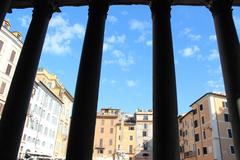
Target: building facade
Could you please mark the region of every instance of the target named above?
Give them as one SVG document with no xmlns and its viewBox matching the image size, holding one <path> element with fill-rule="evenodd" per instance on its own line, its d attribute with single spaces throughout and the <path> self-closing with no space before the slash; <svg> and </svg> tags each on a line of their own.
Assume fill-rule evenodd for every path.
<svg viewBox="0 0 240 160">
<path fill-rule="evenodd" d="M 55 144 L 54 153 L 54 158 L 60 160 L 65 159 L 67 148 L 67 143 L 69 131 L 71 114 L 72 111 L 73 99 L 72 95 L 70 94 L 64 86 L 58 79 L 56 75 L 50 73 L 45 69 L 40 68 L 37 72 L 36 79 L 36 80 L 41 82 L 45 84 L 54 94 L 56 96 L 63 102 L 60 114 L 56 140 Z"/>
<path fill-rule="evenodd" d="M 116 126 L 116 151 L 114 156 L 115 158 L 115 160 L 135 160 L 136 146 L 136 124 L 135 117 L 123 114 L 122 116 L 121 123 L 118 123 Z"/>
<path fill-rule="evenodd" d="M 135 154 L 136 160 L 151 160 L 153 159 L 152 152 L 153 145 L 152 141 L 153 135 L 153 113 L 151 110 L 145 111 L 139 108 L 135 114 L 136 122 L 136 149 Z"/>
<path fill-rule="evenodd" d="M 93 153 L 93 160 L 112 160 L 114 159 L 116 142 L 116 126 L 121 120 L 120 110 L 118 109 L 106 108 L 102 108 L 100 112 L 97 113 L 96 123 L 95 132 L 94 144 Z"/>
<path fill-rule="evenodd" d="M 232 128 L 230 123 L 231 119 L 229 113 L 225 95 L 221 94 L 213 93 L 207 93 L 200 98 L 191 105 L 192 110 L 184 115 L 179 117 L 179 126 L 180 160 L 194 160 L 196 159 L 201 160 L 234 160 L 236 159 L 232 136 Z"/>
<path fill-rule="evenodd" d="M 17 63 L 23 45 L 21 39 L 21 34 L 18 32 L 14 31 L 10 31 L 11 27 L 10 23 L 6 20 L 5 20 L 1 28 L 0 33 L 0 117 L 1 119 L 1 114 L 3 110 L 4 106 L 7 96 L 8 92 Z"/>
<path fill-rule="evenodd" d="M 19 158 L 24 159 L 28 154 L 31 158 L 38 159 L 51 159 L 54 155 L 54 151 L 57 134 L 61 109 L 63 103 L 50 89 L 41 82 L 35 82 L 29 106 L 28 113 L 26 118 L 25 125 L 20 146 L 19 153 Z"/>
</svg>

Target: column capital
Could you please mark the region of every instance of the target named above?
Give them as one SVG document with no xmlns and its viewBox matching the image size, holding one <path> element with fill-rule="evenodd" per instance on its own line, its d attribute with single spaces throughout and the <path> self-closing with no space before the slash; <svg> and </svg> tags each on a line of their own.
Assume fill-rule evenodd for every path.
<svg viewBox="0 0 240 160">
<path fill-rule="evenodd" d="M 51 18 L 51 15 L 55 12 L 61 12 L 60 8 L 59 8 L 57 3 L 56 0 L 36 0 L 35 2 L 34 0 L 34 5 L 33 16 L 34 14 L 45 15 L 49 15 Z"/>
<path fill-rule="evenodd" d="M 207 8 L 211 11 L 213 15 L 222 14 L 231 13 L 232 11 L 232 6 L 233 0 L 208 0 L 207 5 L 206 3 Z"/>
<path fill-rule="evenodd" d="M 96 15 L 94 16 L 101 14 L 105 14 L 106 16 L 109 8 L 109 0 L 89 0 L 89 8 L 88 12 L 90 12 L 87 14 L 92 15 Z"/>
<path fill-rule="evenodd" d="M 174 0 L 151 0 L 150 5 L 149 3 L 152 14 L 153 13 L 166 13 L 170 15 L 172 1 Z"/>
</svg>

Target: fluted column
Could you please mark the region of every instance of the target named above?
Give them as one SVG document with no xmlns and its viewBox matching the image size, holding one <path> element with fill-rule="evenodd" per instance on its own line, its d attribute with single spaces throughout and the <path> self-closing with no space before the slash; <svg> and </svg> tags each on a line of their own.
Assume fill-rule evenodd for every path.
<svg viewBox="0 0 240 160">
<path fill-rule="evenodd" d="M 9 11 L 12 0 L 1 0 L 0 3 L 0 27 L 2 24 L 4 19 L 7 12 Z"/>
<path fill-rule="evenodd" d="M 217 39 L 220 56 L 221 63 L 224 81 L 226 94 L 227 98 L 229 111 L 231 116 L 231 120 L 233 135 L 233 139 L 235 147 L 236 156 L 238 160 L 240 159 L 240 54 L 239 41 L 236 30 L 233 20 L 232 13 L 232 0 L 212 0 L 208 6 L 212 14 L 214 21 Z"/>
<path fill-rule="evenodd" d="M 49 22 L 53 12 L 58 9 L 54 4 L 52 0 L 38 0 L 35 4 L 34 10 L 33 11 L 32 20 L 29 28 L 27 34 L 18 62 L 12 81 L 2 115 L 0 123 L 0 155 L 1 159 L 8 160 L 13 160 L 17 158 L 18 151 L 20 144 L 26 116 L 28 108 L 35 77 L 41 53 L 42 48 L 47 30 Z"/>
<path fill-rule="evenodd" d="M 171 4 L 171 0 L 152 0 L 151 4 L 151 8 L 153 25 L 153 160 L 165 159 L 172 160 L 176 160 L 178 152 L 178 135 L 177 106 L 176 83 L 175 76 L 174 60 L 172 40 L 170 18 Z"/>
<path fill-rule="evenodd" d="M 86 32 L 83 47 L 80 64 L 77 81 L 71 121 L 67 152 L 67 160 L 92 160 L 95 127 L 98 97 L 99 85 L 101 66 L 103 45 L 105 22 L 107 14 L 108 8 L 108 0 L 91 0 L 89 6 L 89 14 Z"/>
</svg>

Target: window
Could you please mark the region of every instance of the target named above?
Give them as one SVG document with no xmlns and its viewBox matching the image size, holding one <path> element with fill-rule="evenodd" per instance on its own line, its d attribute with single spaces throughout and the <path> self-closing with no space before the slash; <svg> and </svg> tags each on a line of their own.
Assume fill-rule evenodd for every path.
<svg viewBox="0 0 240 160">
<path fill-rule="evenodd" d="M 132 160 L 132 157 L 129 157 L 129 160 Z"/>
<path fill-rule="evenodd" d="M 203 107 L 202 103 L 199 107 L 200 111 L 204 110 L 203 109 Z"/>
<path fill-rule="evenodd" d="M 231 154 L 235 154 L 235 150 L 234 146 L 230 146 L 230 152 Z"/>
<path fill-rule="evenodd" d="M 104 133 L 104 128 L 101 128 L 101 131 L 99 132 Z"/>
<path fill-rule="evenodd" d="M 182 130 L 180 130 L 179 135 L 182 136 Z"/>
<path fill-rule="evenodd" d="M 7 68 L 5 72 L 5 74 L 9 76 L 11 71 L 12 66 L 9 64 L 8 63 Z"/>
<path fill-rule="evenodd" d="M 0 90 L 0 94 L 3 94 L 6 86 L 6 84 L 7 83 L 3 82 L 1 84 Z"/>
<path fill-rule="evenodd" d="M 12 62 L 13 63 L 16 53 L 15 51 L 12 51 L 10 58 L 10 62 Z"/>
<path fill-rule="evenodd" d="M 204 116 L 201 117 L 202 123 L 203 125 L 205 122 Z"/>
<path fill-rule="evenodd" d="M 227 129 L 228 134 L 228 138 L 232 138 L 232 130 L 231 129 Z"/>
<path fill-rule="evenodd" d="M 129 127 L 129 130 L 134 130 L 134 127 Z"/>
<path fill-rule="evenodd" d="M 114 120 L 111 120 L 111 125 L 114 125 Z"/>
<path fill-rule="evenodd" d="M 143 144 L 143 148 L 144 150 L 148 150 L 148 142 L 144 142 Z"/>
<path fill-rule="evenodd" d="M 199 140 L 199 134 L 195 134 L 195 142 L 198 142 Z"/>
<path fill-rule="evenodd" d="M 147 132 L 145 131 L 142 132 L 143 137 L 146 137 L 147 136 Z"/>
<path fill-rule="evenodd" d="M 197 149 L 198 155 L 200 155 L 200 149 L 199 148 Z"/>
<path fill-rule="evenodd" d="M 203 133 L 203 139 L 206 139 L 206 134 L 204 130 Z"/>
<path fill-rule="evenodd" d="M 148 120 L 148 115 L 144 115 L 143 118 L 143 120 Z"/>
<path fill-rule="evenodd" d="M 23 139 L 24 140 L 26 140 L 26 134 L 24 134 Z"/>
<path fill-rule="evenodd" d="M 197 114 L 197 109 L 194 109 L 193 112 L 194 115 Z"/>
<path fill-rule="evenodd" d="M 100 139 L 100 141 L 99 146 L 103 146 L 103 139 Z"/>
<path fill-rule="evenodd" d="M 230 121 L 229 118 L 229 114 L 224 114 L 224 118 L 225 122 L 229 122 Z"/>
<path fill-rule="evenodd" d="M 208 154 L 207 147 L 203 147 L 203 152 L 204 156 L 206 154 Z"/>
<path fill-rule="evenodd" d="M 194 126 L 195 128 L 198 127 L 198 121 L 196 119 L 194 122 Z"/>
<path fill-rule="evenodd" d="M 132 151 L 133 147 L 132 145 L 129 145 L 129 153 L 132 153 L 133 149 Z"/>
<path fill-rule="evenodd" d="M 121 140 L 121 136 L 120 135 L 118 139 Z"/>
<path fill-rule="evenodd" d="M 103 154 L 103 149 L 99 149 L 98 152 L 99 154 Z"/>
<path fill-rule="evenodd" d="M 1 103 L 0 104 L 0 116 L 3 110 L 4 105 Z"/>
<path fill-rule="evenodd" d="M 111 147 L 112 143 L 112 139 L 109 140 L 109 144 Z"/>
<path fill-rule="evenodd" d="M 112 135 L 113 131 L 113 128 L 110 128 L 110 132 Z"/>
<path fill-rule="evenodd" d="M 104 125 L 104 119 L 102 119 L 101 124 L 102 125 Z"/>
<path fill-rule="evenodd" d="M 0 40 L 0 53 L 1 51 L 4 43 L 3 42 L 3 41 Z"/>
<path fill-rule="evenodd" d="M 147 124 L 144 124 L 144 129 L 147 129 Z"/>
<path fill-rule="evenodd" d="M 227 107 L 227 102 L 222 102 L 222 104 L 223 108 L 227 108 L 228 106 Z"/>
<path fill-rule="evenodd" d="M 132 141 L 133 140 L 133 136 L 130 136 L 130 140 Z"/>
</svg>

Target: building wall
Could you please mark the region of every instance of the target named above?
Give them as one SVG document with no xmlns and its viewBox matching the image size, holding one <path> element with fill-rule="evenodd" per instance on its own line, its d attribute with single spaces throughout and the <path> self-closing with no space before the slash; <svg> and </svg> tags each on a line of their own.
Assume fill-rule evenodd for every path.
<svg viewBox="0 0 240 160">
<path fill-rule="evenodd" d="M 36 81 L 40 81 L 46 85 L 54 94 L 56 96 L 63 102 L 60 114 L 59 123 L 57 132 L 57 136 L 55 144 L 54 153 L 54 158 L 61 159 L 65 159 L 66 155 L 67 145 L 68 136 L 70 125 L 70 121 L 72 110 L 73 101 L 73 97 L 70 94 L 64 87 L 59 80 L 58 80 L 56 75 L 50 73 L 45 69 L 38 69 L 38 71 L 36 77 Z"/>
<path fill-rule="evenodd" d="M 56 138 L 59 121 L 59 117 L 62 104 L 61 100 L 56 97 L 44 84 L 35 82 L 34 88 L 33 89 L 28 112 L 25 123 L 24 131 L 23 132 L 22 139 L 19 151 L 19 158 L 24 158 L 25 153 L 28 152 L 34 157 L 40 156 L 45 157 L 45 156 L 49 157 L 53 157 Z"/>
<path fill-rule="evenodd" d="M 117 125 L 116 128 L 116 150 L 115 159 L 118 160 L 125 160 L 123 159 L 131 160 L 135 160 L 136 146 L 136 128 L 135 121 L 133 120 L 129 120 L 128 122 L 128 119 L 122 118 L 122 122 Z M 132 119 L 134 118 L 132 117 L 128 117 Z M 124 117 L 124 116 L 125 115 L 121 116 Z"/>
<path fill-rule="evenodd" d="M 112 160 L 115 154 L 116 142 L 116 124 L 120 122 L 120 113 L 118 109 L 104 108 L 106 109 L 101 109 L 101 111 L 97 113 L 96 123 L 95 132 L 94 142 L 93 155 L 93 160 L 97 160 L 106 159 Z"/>
<path fill-rule="evenodd" d="M 235 160 L 235 154 L 232 154 L 230 146 L 233 146 L 233 143 L 231 135 L 231 129 L 230 118 L 227 107 L 226 103 L 226 99 L 225 95 L 213 93 L 207 93 L 196 101 L 191 105 L 191 111 L 184 115 L 179 117 L 179 130 L 180 152 L 180 156 L 181 160 L 195 159 L 202 160 Z M 193 130 L 193 134 L 189 136 L 182 135 L 184 130 Z M 189 149 L 186 144 L 186 139 L 189 144 L 187 145 L 193 146 L 193 153 L 189 158 Z M 186 125 L 186 121 L 190 121 L 193 123 L 190 126 Z M 224 120 L 227 114 L 229 121 Z M 198 134 L 198 136 L 195 135 Z"/>
<path fill-rule="evenodd" d="M 135 113 L 136 121 L 136 156 L 136 160 L 143 160 L 141 159 L 148 160 L 152 160 L 152 138 L 153 134 L 152 125 L 153 115 L 152 117 L 152 112 L 146 111 L 138 111 Z"/>
<path fill-rule="evenodd" d="M 9 89 L 15 70 L 18 59 L 19 58 L 22 46 L 21 38 L 20 33 L 16 32 L 11 32 L 10 29 L 10 25 L 8 21 L 4 21 L 0 31 L 0 118 L 6 100 Z"/>
</svg>

